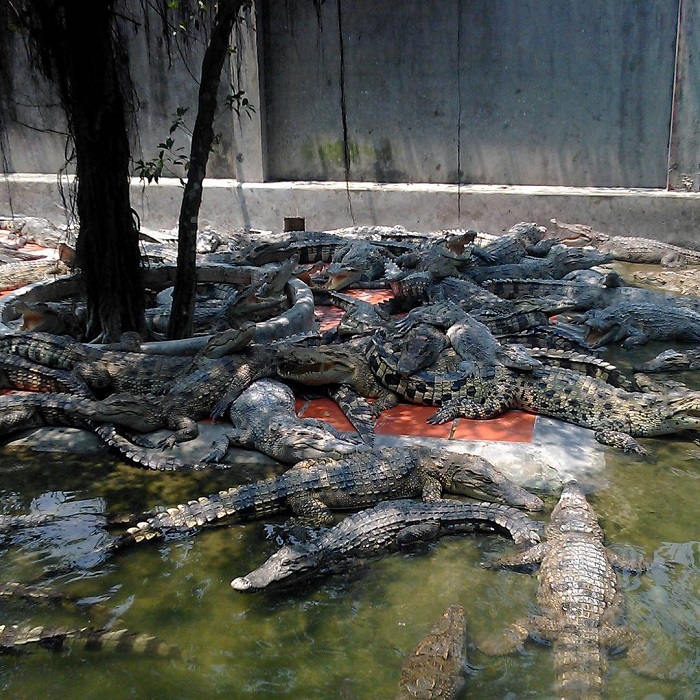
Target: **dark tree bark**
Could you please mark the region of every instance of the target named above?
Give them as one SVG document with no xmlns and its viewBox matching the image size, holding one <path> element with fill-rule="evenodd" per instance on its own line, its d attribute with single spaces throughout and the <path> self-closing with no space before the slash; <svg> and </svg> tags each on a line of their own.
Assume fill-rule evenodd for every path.
<svg viewBox="0 0 700 700">
<path fill-rule="evenodd" d="M 76 154 L 76 172 L 78 181 L 76 205 L 80 223 L 80 231 L 76 245 L 76 259 L 84 280 L 88 309 L 87 337 L 110 342 L 118 340 L 123 331 L 142 331 L 144 327 L 144 302 L 138 234 L 131 208 L 129 192 L 130 152 L 124 113 L 124 105 L 112 38 L 112 0 L 92 0 L 88 2 L 70 2 L 66 3 L 66 23 L 68 59 L 68 77 L 71 88 L 67 102 Z"/>
<path fill-rule="evenodd" d="M 114 0 L 42 0 L 42 2 L 25 2 L 17 17 L 28 30 L 31 44 L 43 70 L 57 87 L 66 115 L 75 150 L 77 183 L 76 204 L 80 227 L 76 248 L 77 265 L 80 269 L 88 308 L 87 338 L 91 340 L 115 341 L 125 331 L 142 331 L 144 327 L 144 293 L 142 285 L 138 231 L 133 219 L 129 194 L 130 154 L 124 110 L 124 99 L 120 79 L 124 58 L 120 55 L 115 26 Z"/>
<path fill-rule="evenodd" d="M 198 102 L 198 112 L 193 130 L 188 174 L 179 217 L 177 271 L 168 336 L 174 339 L 192 335 L 196 279 L 196 237 L 204 176 L 214 136 L 213 123 L 217 105 L 217 96 L 223 64 L 228 54 L 230 36 L 239 11 L 242 7 L 250 4 L 250 0 L 220 0 L 211 35 L 203 60 Z"/>
</svg>

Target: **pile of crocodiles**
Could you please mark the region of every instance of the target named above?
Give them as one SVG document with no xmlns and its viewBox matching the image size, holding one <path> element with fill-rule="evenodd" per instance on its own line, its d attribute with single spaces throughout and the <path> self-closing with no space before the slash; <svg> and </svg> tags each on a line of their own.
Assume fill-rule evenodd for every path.
<svg viewBox="0 0 700 700">
<path fill-rule="evenodd" d="M 700 393 L 679 382 L 653 380 L 649 373 L 700 368 L 700 299 L 627 284 L 610 265 L 613 260 L 670 265 L 700 264 L 700 252 L 641 238 L 607 236 L 588 227 L 553 222 L 549 227 L 521 222 L 499 237 L 466 229 L 414 234 L 398 227 L 373 226 L 261 237 L 202 235 L 198 243 L 199 279 L 194 339 L 165 341 L 174 258 L 172 246 L 151 241 L 143 242 L 153 307 L 148 312 L 149 338 L 124 337 L 118 345 L 98 345 L 80 335 L 83 307 L 68 274 L 48 283 L 39 279 L 68 272 L 65 262 L 23 260 L 0 265 L 0 281 L 27 277 L 34 262 L 34 284 L 9 294 L 1 308 L 0 367 L 0 433 L 8 438 L 42 426 L 67 426 L 93 432 L 130 465 L 163 471 L 229 469 L 229 447 L 260 451 L 282 466 L 280 475 L 137 513 L 109 513 L 106 524 L 114 531 L 105 556 L 166 538 L 191 537 L 211 526 L 290 515 L 311 529 L 308 539 L 286 543 L 257 569 L 232 579 L 233 590 L 251 592 L 298 585 L 301 580 L 337 573 L 417 543 L 462 533 L 503 533 L 522 551 L 497 563 L 502 567 L 541 563 L 537 601 L 541 613 L 514 624 L 506 633 L 509 644 L 475 640 L 482 652 L 503 653 L 520 648 L 528 635 L 553 642 L 558 698 L 601 697 L 605 677 L 604 649 L 627 645 L 635 658 L 641 655 L 639 639 L 615 621 L 621 602 L 614 566 L 641 571 L 645 566 L 626 564 L 603 546 L 603 533 L 579 485 L 566 485 L 544 531 L 521 510 L 541 511 L 545 504 L 482 458 L 434 447 L 376 447 L 374 430 L 378 414 L 402 402 L 435 406 L 430 422 L 493 418 L 512 408 L 551 417 L 593 430 L 597 442 L 636 456 L 653 456 L 653 442 L 645 439 L 700 429 Z M 465 610 L 452 605 L 402 668 L 399 698 L 456 697 L 467 684 Z M 32 643 L 58 650 L 71 641 L 92 649 L 111 646 L 174 655 L 171 646 L 121 629 L 0 626 L 0 651 L 13 651 Z M 340 431 L 326 422 L 297 416 L 294 396 L 321 392 L 337 402 L 357 432 Z M 684 349 L 669 348 L 627 374 L 600 356 L 612 343 L 629 349 L 654 341 L 690 344 Z M 191 460 L 174 449 L 198 436 L 203 419 L 220 420 L 220 438 Z M 16 513 L 0 516 L 0 532 L 41 525 L 49 516 Z M 320 331 L 312 314 L 324 305 L 342 309 L 342 318 L 331 330 Z M 364 302 L 353 289 L 386 289 L 382 303 Z M 356 511 L 338 522 L 337 511 Z"/>
</svg>

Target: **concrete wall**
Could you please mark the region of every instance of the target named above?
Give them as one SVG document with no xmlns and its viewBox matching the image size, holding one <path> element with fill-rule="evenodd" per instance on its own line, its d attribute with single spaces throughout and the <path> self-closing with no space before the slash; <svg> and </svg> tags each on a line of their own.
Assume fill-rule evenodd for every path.
<svg viewBox="0 0 700 700">
<path fill-rule="evenodd" d="M 558 0 L 388 0 L 381 2 L 258 0 L 257 8 L 236 31 L 220 99 L 232 88 L 244 91 L 255 111 L 222 111 L 215 128 L 223 140 L 210 160 L 206 182 L 200 224 L 224 228 L 281 228 L 283 216 L 304 216 L 310 229 L 359 223 L 401 224 L 415 231 L 466 225 L 498 233 L 520 220 L 579 222 L 610 231 L 696 244 L 700 209 L 700 105 L 700 0 Z M 0 214 L 19 213 L 66 221 L 55 175 L 65 162 L 66 138 L 55 96 L 30 70 L 17 37 L 11 37 L 18 63 L 9 90 L 17 102 L 4 169 L 11 174 L 0 182 Z M 126 23 L 131 71 L 136 83 L 140 140 L 134 143 L 134 157 L 153 158 L 178 106 L 190 108 L 185 119 L 193 124 L 203 43 L 169 54 L 154 16 L 145 17 L 138 31 Z M 133 203 L 146 227 L 171 229 L 176 223 L 182 193 L 177 180 L 132 188 Z M 189 151 L 189 138 L 178 129 L 175 144 Z"/>
<path fill-rule="evenodd" d="M 665 187 L 673 87 L 678 0 L 574 0 L 513 2 L 508 0 L 386 0 L 382 2 L 325 2 L 318 16 L 312 3 L 269 0 L 263 3 L 269 176 L 281 180 L 345 179 L 341 100 L 344 87 L 350 181 L 445 182 L 642 187 Z"/>
</svg>

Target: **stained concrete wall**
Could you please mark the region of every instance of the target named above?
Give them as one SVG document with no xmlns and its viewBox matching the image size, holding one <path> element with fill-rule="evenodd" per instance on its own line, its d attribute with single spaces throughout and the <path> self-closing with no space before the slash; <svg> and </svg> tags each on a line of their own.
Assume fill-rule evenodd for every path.
<svg viewBox="0 0 700 700">
<path fill-rule="evenodd" d="M 346 119 L 350 181 L 445 182 L 587 186 L 665 187 L 673 87 L 678 0 L 590 0 L 529 1 L 491 0 L 387 0 L 383 2 L 321 3 L 318 14 L 312 3 L 269 0 L 263 3 L 269 176 L 279 180 L 345 179 L 342 113 Z"/>
<path fill-rule="evenodd" d="M 303 215 L 311 229 L 359 223 L 402 224 L 417 231 L 465 225 L 496 233 L 523 219 L 544 222 L 553 217 L 623 234 L 648 235 L 676 242 L 696 243 L 700 211 L 700 115 L 700 0 L 558 0 L 444 0 L 328 1 L 258 0 L 256 9 L 237 30 L 221 94 L 243 89 L 255 111 L 223 112 L 215 125 L 223 140 L 210 161 L 205 187 L 201 223 L 223 228 L 280 228 L 283 216 Z M 56 100 L 45 85 L 35 81 L 14 36 L 18 65 L 12 85 L 2 88 L 19 102 L 10 128 L 4 171 L 38 176 L 13 175 L 0 182 L 0 215 L 15 212 L 65 221 L 55 175 L 65 161 L 65 136 Z M 137 29 L 127 24 L 131 72 L 137 85 L 139 141 L 134 141 L 134 158 L 154 156 L 178 106 L 188 107 L 188 124 L 193 121 L 203 43 L 192 46 L 186 60 L 177 49 L 169 54 L 156 21 L 152 16 Z M 132 189 L 133 203 L 146 227 L 175 227 L 182 193 L 176 181 Z M 175 144 L 189 150 L 189 137 L 178 130 Z M 567 186 L 592 186 L 578 191 Z"/>
</svg>

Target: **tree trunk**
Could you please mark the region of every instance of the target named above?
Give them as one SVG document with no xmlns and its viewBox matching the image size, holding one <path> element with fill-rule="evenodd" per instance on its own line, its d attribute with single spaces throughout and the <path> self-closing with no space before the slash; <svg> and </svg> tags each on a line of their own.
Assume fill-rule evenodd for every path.
<svg viewBox="0 0 700 700">
<path fill-rule="evenodd" d="M 92 0 L 88 2 L 74 2 L 64 1 L 66 81 L 62 87 L 76 154 L 77 194 L 76 200 L 80 231 L 76 245 L 77 264 L 82 273 L 87 300 L 88 316 L 87 339 L 108 342 L 117 341 L 123 331 L 142 331 L 144 327 L 144 302 L 138 233 L 132 214 L 129 193 L 130 154 L 112 25 L 113 19 L 113 0 Z"/>
<path fill-rule="evenodd" d="M 196 238 L 203 183 L 210 151 L 214 136 L 213 123 L 217 105 L 217 96 L 222 68 L 228 53 L 230 38 L 234 23 L 241 7 L 250 4 L 250 0 L 220 0 L 209 44 L 204 55 L 199 92 L 197 116 L 193 130 L 188 173 L 179 217 L 177 270 L 168 335 L 172 339 L 188 337 L 192 334 L 196 280 Z"/>
</svg>

